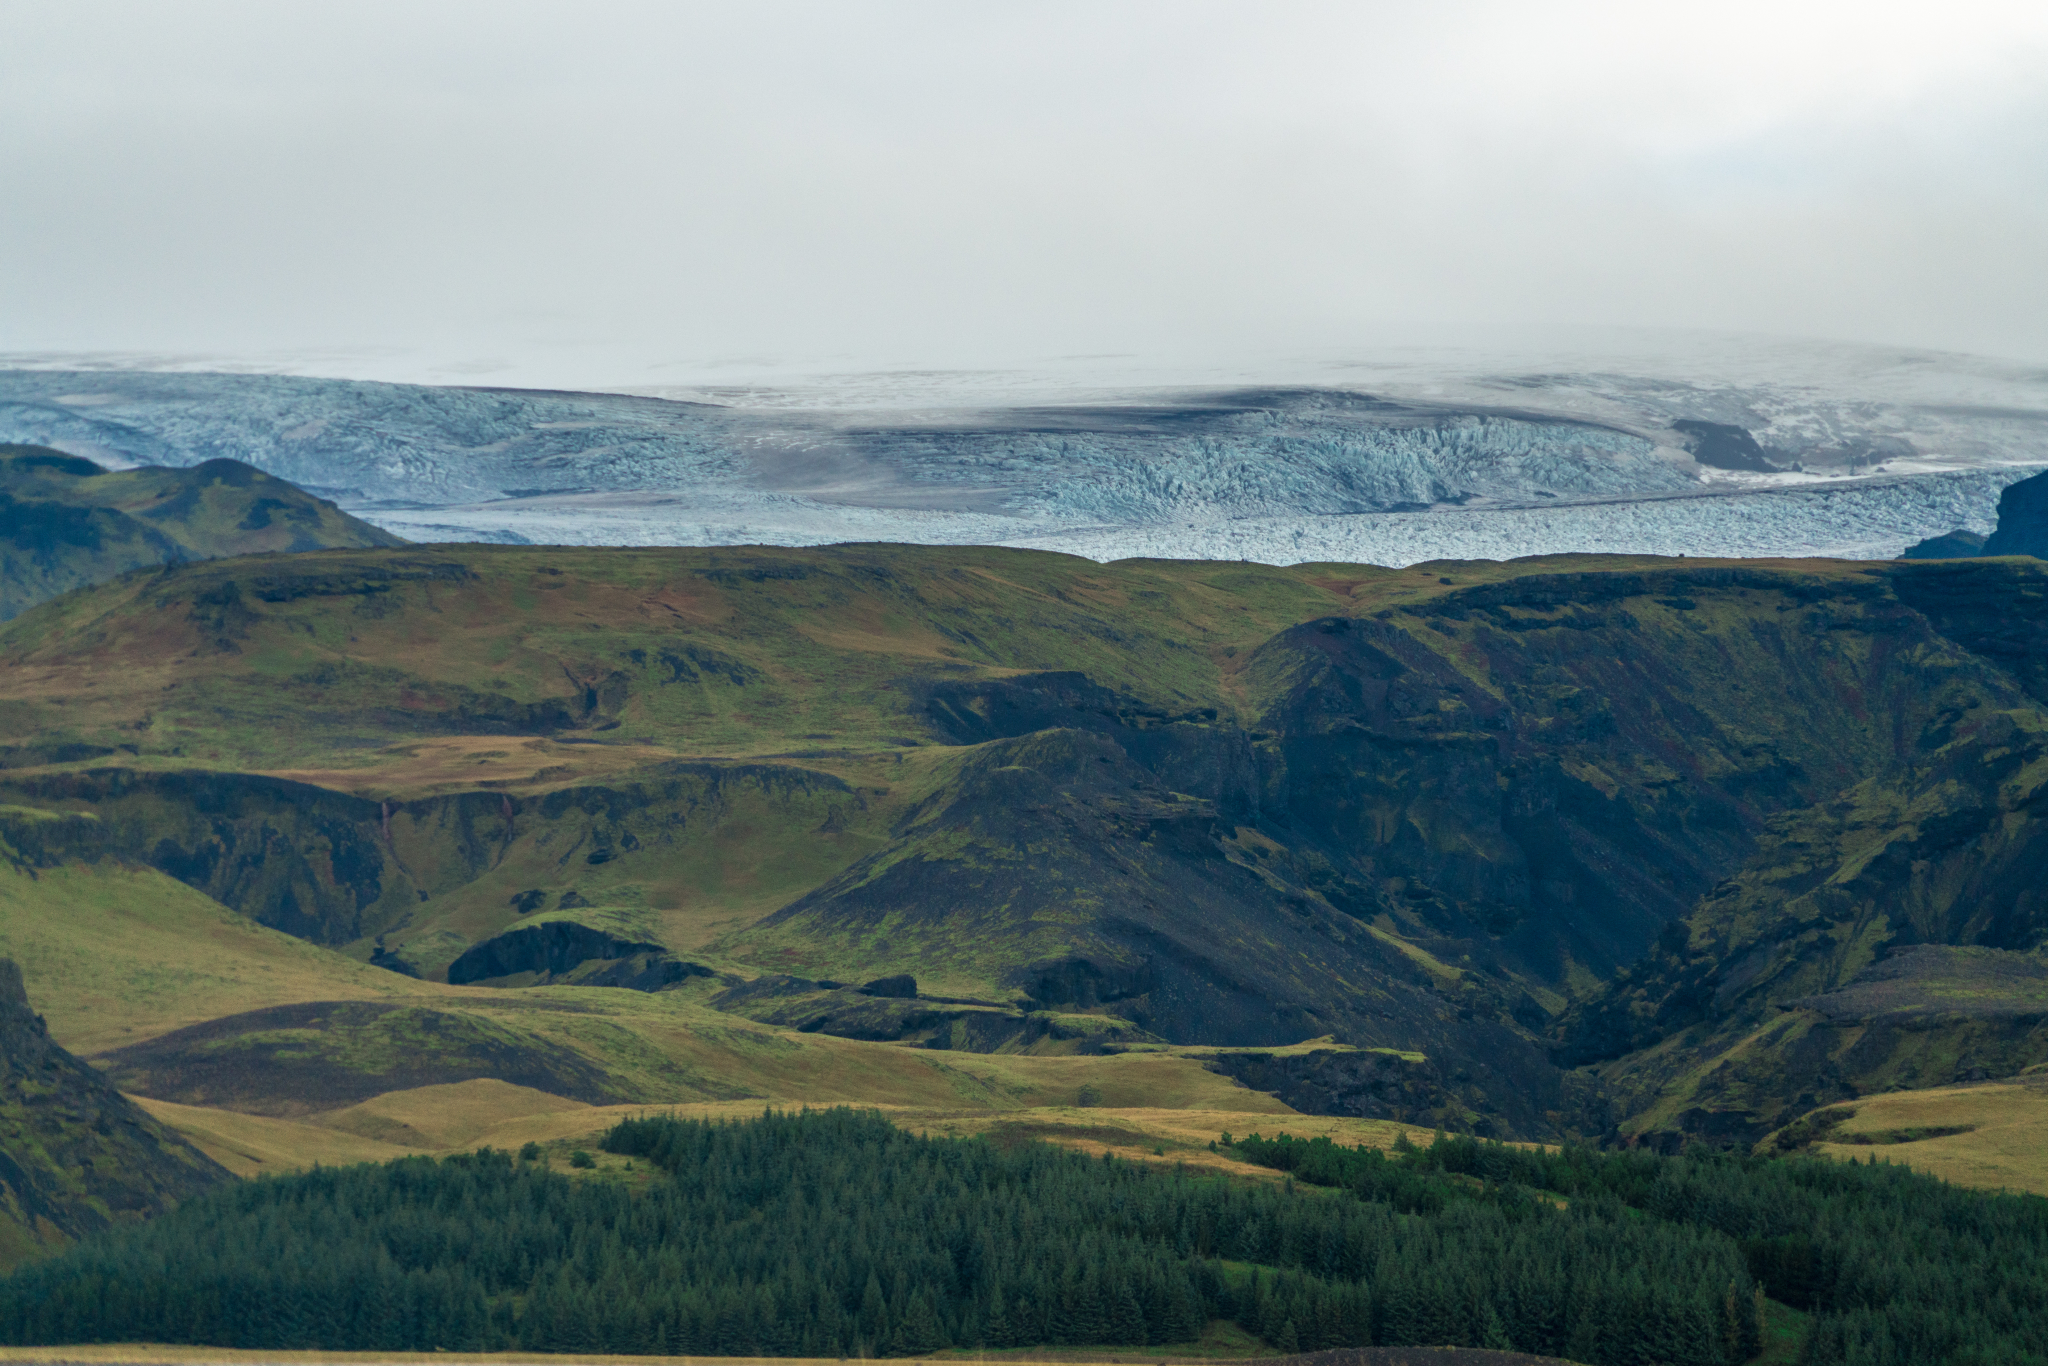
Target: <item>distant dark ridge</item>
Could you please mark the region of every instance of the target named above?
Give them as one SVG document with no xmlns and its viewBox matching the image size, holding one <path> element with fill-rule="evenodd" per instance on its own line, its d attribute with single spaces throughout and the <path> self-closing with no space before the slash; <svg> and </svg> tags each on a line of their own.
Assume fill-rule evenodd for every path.
<svg viewBox="0 0 2048 1366">
<path fill-rule="evenodd" d="M 1985 541 L 1983 555 L 2028 555 L 2048 559 L 2048 472 L 2008 485 L 2000 497 L 1997 530 Z"/>
<path fill-rule="evenodd" d="M 189 468 L 147 467 L 112 472 L 91 461 L 44 446 L 0 444 L 0 621 L 67 591 L 112 579 L 130 570 L 240 554 L 404 545 L 400 538 L 343 513 L 336 505 L 240 461 L 216 457 Z"/>
<path fill-rule="evenodd" d="M 1985 555 L 1986 536 L 1964 529 L 1959 529 L 1942 535 L 1925 539 L 1906 549 L 1901 555 L 1901 559 L 1936 559 L 1969 558 Z"/>
</svg>

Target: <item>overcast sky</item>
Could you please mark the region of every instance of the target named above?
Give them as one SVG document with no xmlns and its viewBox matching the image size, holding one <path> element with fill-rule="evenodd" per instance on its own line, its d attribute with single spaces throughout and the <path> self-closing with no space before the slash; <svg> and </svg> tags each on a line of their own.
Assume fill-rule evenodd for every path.
<svg viewBox="0 0 2048 1366">
<path fill-rule="evenodd" d="M 1105 353 L 1229 355 L 1234 348 L 1331 348 L 1449 329 L 1533 333 L 1590 325 L 1754 330 L 2048 359 L 2048 3 L 1540 3 L 827 3 L 250 3 L 0 0 L 0 348 L 254 353 L 283 348 L 382 347 L 488 358 L 583 344 L 650 360 L 961 366 Z"/>
</svg>

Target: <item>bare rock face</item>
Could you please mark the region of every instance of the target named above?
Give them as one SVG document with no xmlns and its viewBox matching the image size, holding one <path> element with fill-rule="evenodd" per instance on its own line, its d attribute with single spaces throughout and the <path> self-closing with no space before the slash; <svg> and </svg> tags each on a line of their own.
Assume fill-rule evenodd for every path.
<svg viewBox="0 0 2048 1366">
<path fill-rule="evenodd" d="M 1901 559 L 1947 559 L 1980 557 L 1986 553 L 1984 548 L 1987 538 L 1980 534 L 1960 528 L 1939 536 L 1927 538 L 1906 549 L 1901 555 Z"/>
<path fill-rule="evenodd" d="M 122 1223 L 146 1219 L 233 1177 L 228 1172 L 120 1094 L 106 1078 L 53 1042 L 42 1019 L 30 1008 L 19 966 L 10 959 L 0 959 L 0 1264 L 23 1260 L 46 1248 Z"/>
<path fill-rule="evenodd" d="M 2000 497 L 1997 529 L 1987 540 L 1981 553 L 1986 556 L 2009 555 L 2028 555 L 2048 559 L 2048 472 L 2007 486 Z"/>
<path fill-rule="evenodd" d="M 1393 1120 L 1419 1125 L 1437 1125 L 1456 1110 L 1448 1107 L 1441 1071 L 1424 1056 L 1386 1051 L 1344 1051 L 1332 1049 L 1301 1053 L 1223 1052 L 1206 1061 L 1210 1070 L 1234 1079 L 1255 1090 L 1270 1092 L 1301 1112 Z"/>
</svg>

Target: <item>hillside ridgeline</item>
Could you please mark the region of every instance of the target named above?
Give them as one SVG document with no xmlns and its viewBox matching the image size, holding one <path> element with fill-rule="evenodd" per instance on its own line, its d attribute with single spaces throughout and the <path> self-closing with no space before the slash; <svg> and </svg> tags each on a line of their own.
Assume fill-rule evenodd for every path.
<svg viewBox="0 0 2048 1366">
<path fill-rule="evenodd" d="M 30 1007 L 18 965 L 0 957 L 0 1266 L 32 1259 L 92 1233 L 156 1216 L 230 1178 L 227 1172 L 118 1093 L 104 1077 L 52 1041 L 43 1020 Z"/>
<path fill-rule="evenodd" d="M 37 446 L 0 445 L 0 620 L 6 620 L 53 596 L 139 568 L 250 553 L 401 545 L 403 540 L 340 511 L 336 505 L 239 461 L 218 457 L 190 468 L 146 467 L 111 472 L 88 459 Z"/>
<path fill-rule="evenodd" d="M 181 566 L 61 598 L 0 629 L 0 711 L 16 741 L 0 774 L 0 836 L 25 870 L 115 861 L 153 868 L 261 923 L 422 980 L 497 984 L 505 998 L 607 985 L 800 1032 L 939 1050 L 1092 1053 L 1193 1046 L 1275 1052 L 1215 1065 L 1339 1113 L 1534 1137 L 1574 1132 L 1761 1136 L 1802 1103 L 1908 1075 L 1929 1086 L 1963 1078 L 1987 1029 L 2015 1069 L 2048 1058 L 2014 1014 L 1942 1018 L 1867 1044 L 1825 1092 L 1799 1080 L 1701 1093 L 1696 1072 L 1784 1005 L 1846 990 L 1890 949 L 1926 943 L 2026 955 L 2048 931 L 2020 869 L 2039 858 L 2035 792 L 2048 693 L 2048 568 L 2029 560 L 1727 563 L 1591 558 L 1413 567 L 1083 561 L 1038 552 L 906 547 L 634 551 L 462 546 L 268 556 Z M 409 1018 L 355 1009 L 320 1016 L 337 1049 L 395 1049 Z M 132 1076 L 196 1078 L 196 1037 L 137 1042 Z M 1794 1079 L 1814 1048 L 1781 1033 L 1747 1047 L 1760 1071 Z M 910 975 L 914 997 L 853 987 Z M 1273 1051 L 1320 1038 L 1325 1056 Z"/>
</svg>

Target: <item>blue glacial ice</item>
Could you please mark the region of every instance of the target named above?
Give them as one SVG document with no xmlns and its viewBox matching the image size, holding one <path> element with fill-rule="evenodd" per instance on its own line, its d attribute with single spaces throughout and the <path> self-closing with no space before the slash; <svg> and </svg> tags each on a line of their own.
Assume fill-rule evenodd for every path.
<svg viewBox="0 0 2048 1366">
<path fill-rule="evenodd" d="M 1574 552 L 1887 558 L 1914 541 L 1959 527 L 1989 530 L 2000 488 L 2048 463 L 2048 382 L 2022 374 L 1995 403 L 1934 387 L 1899 396 L 1806 383 L 1701 383 L 1599 370 L 1464 379 L 1389 394 L 1343 387 L 1161 389 L 1070 400 L 872 404 L 708 402 L 642 395 L 388 384 L 279 375 L 25 368 L 0 370 L 0 440 L 55 445 L 109 463 L 189 464 L 228 455 L 295 481 L 410 539 L 650 545 L 883 541 L 1034 546 L 1105 560 L 1135 556 L 1394 563 Z M 1683 419 L 1752 434 L 1773 465 L 1767 473 L 1716 468 Z"/>
</svg>

